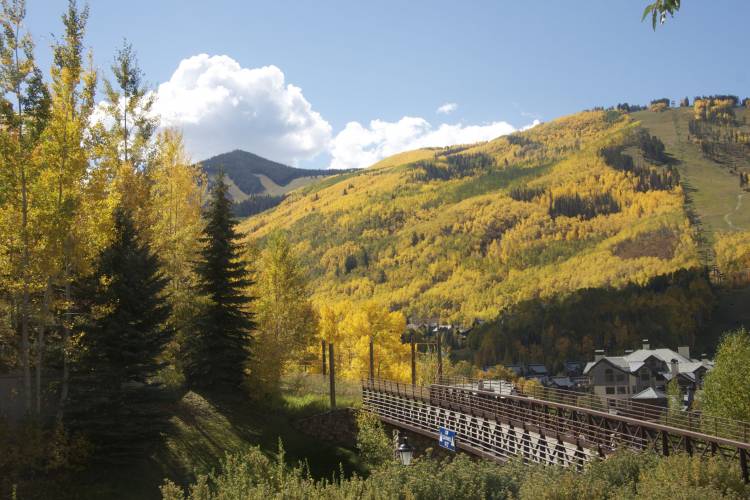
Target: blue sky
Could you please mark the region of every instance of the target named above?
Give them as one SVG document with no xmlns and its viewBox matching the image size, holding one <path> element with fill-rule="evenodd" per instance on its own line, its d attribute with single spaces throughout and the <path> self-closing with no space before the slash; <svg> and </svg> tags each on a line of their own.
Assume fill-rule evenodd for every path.
<svg viewBox="0 0 750 500">
<path fill-rule="evenodd" d="M 168 125 L 184 127 L 188 148 L 197 159 L 229 148 L 243 148 L 283 161 L 309 167 L 360 166 L 404 148 L 480 139 L 595 106 L 621 102 L 644 103 L 653 98 L 716 93 L 750 94 L 747 28 L 750 3 L 744 0 L 686 0 L 680 13 L 655 32 L 639 19 L 646 0 L 522 1 L 326 1 L 130 0 L 126 2 L 92 0 L 87 43 L 93 48 L 96 65 L 106 71 L 124 37 L 134 44 L 148 82 L 165 97 L 161 110 Z M 39 65 L 48 67 L 50 33 L 61 33 L 60 15 L 67 0 L 28 0 L 27 24 L 37 42 Z M 452 113 L 438 113 L 439 106 L 454 102 Z M 175 72 L 183 61 L 189 61 L 177 77 Z M 158 85 L 173 80 L 163 91 Z"/>
</svg>

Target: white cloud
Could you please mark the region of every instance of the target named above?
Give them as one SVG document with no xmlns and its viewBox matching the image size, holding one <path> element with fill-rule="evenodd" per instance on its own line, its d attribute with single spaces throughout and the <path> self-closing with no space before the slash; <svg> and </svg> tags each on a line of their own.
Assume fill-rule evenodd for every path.
<svg viewBox="0 0 750 500">
<path fill-rule="evenodd" d="M 534 119 L 532 123 L 522 127 L 520 130 L 521 131 L 525 131 L 530 129 L 542 123 L 542 121 L 538 119 Z"/>
<path fill-rule="evenodd" d="M 332 168 L 359 168 L 366 167 L 388 156 L 401 152 L 426 147 L 440 147 L 458 144 L 468 144 L 492 139 L 517 131 L 515 127 L 503 120 L 482 125 L 442 124 L 435 128 L 423 118 L 406 116 L 395 122 L 387 122 L 380 120 L 372 120 L 367 128 L 357 122 L 349 122 L 346 126 L 331 142 Z M 522 129 L 526 130 L 540 123 L 536 121 Z"/>
<path fill-rule="evenodd" d="M 161 126 L 182 128 L 187 148 L 194 159 L 200 160 L 235 149 L 243 149 L 277 161 L 295 164 L 300 160 L 309 159 L 326 150 L 331 140 L 331 127 L 304 97 L 300 88 L 291 84 L 286 84 L 283 72 L 278 67 L 244 68 L 229 56 L 212 56 L 201 54 L 182 60 L 170 80 L 158 86 L 155 110 L 161 117 Z"/>
<path fill-rule="evenodd" d="M 450 102 L 444 104 L 437 108 L 436 112 L 439 114 L 449 114 L 453 112 L 458 108 L 458 104 L 456 103 Z"/>
<path fill-rule="evenodd" d="M 393 123 L 377 119 L 365 126 L 357 122 L 350 122 L 334 138 L 331 126 L 307 101 L 299 87 L 286 83 L 284 74 L 278 67 L 244 68 L 231 57 L 200 54 L 182 60 L 169 80 L 158 86 L 154 110 L 160 117 L 162 127 L 176 127 L 183 131 L 186 146 L 193 159 L 200 160 L 236 149 L 243 149 L 279 162 L 294 164 L 311 159 L 322 153 L 330 154 L 332 168 L 359 168 L 366 167 L 390 155 L 413 149 L 471 143 L 488 140 L 517 131 L 510 123 L 499 121 L 480 125 L 452 124 L 444 123 L 434 126 L 423 118 L 406 116 Z M 445 103 L 436 110 L 441 114 L 449 114 L 457 109 L 457 103 Z M 539 123 L 535 121 L 524 130 Z"/>
</svg>

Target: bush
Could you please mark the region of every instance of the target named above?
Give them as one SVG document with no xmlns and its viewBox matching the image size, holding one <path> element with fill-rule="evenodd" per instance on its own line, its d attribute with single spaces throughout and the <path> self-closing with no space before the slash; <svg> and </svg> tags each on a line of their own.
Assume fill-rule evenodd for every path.
<svg viewBox="0 0 750 500">
<path fill-rule="evenodd" d="M 16 492 L 19 498 L 47 498 L 60 495 L 60 489 L 67 481 L 70 474 L 82 469 L 90 454 L 90 444 L 78 436 L 71 437 L 61 424 L 48 429 L 35 421 L 26 421 L 14 426 L 0 420 L 0 498 L 9 498 L 13 496 L 12 492 Z"/>
<path fill-rule="evenodd" d="M 357 425 L 358 429 L 357 440 L 357 447 L 360 453 L 361 458 L 366 467 L 373 469 L 395 459 L 394 458 L 392 442 L 388 437 L 382 423 L 376 414 L 362 410 L 357 413 Z"/>
<path fill-rule="evenodd" d="M 750 491 L 742 480 L 737 466 L 729 466 L 718 457 L 702 460 L 698 457 L 679 455 L 662 458 L 652 454 L 623 451 L 601 461 L 591 462 L 582 472 L 552 466 L 526 465 L 515 459 L 502 466 L 489 461 L 475 460 L 463 454 L 456 455 L 452 460 L 439 461 L 428 457 L 416 460 L 407 468 L 387 459 L 366 478 L 357 476 L 319 481 L 313 480 L 303 465 L 292 468 L 285 466 L 282 447 L 276 459 L 269 459 L 255 447 L 238 455 L 227 455 L 222 472 L 199 477 L 186 495 L 179 487 L 167 480 L 162 488 L 163 498 L 169 500 L 200 500 L 262 498 L 361 499 L 492 499 L 634 499 L 638 498 L 663 499 L 745 498 Z"/>
<path fill-rule="evenodd" d="M 677 498 L 688 500 L 692 499 L 699 500 L 711 498 L 747 498 L 750 493 L 750 489 L 742 481 L 738 466 L 730 464 L 718 457 L 711 457 L 703 460 L 699 457 L 691 457 L 681 454 L 661 459 L 655 462 L 653 467 L 645 468 L 641 475 L 637 490 L 638 497 L 659 500 L 665 500 Z"/>
</svg>

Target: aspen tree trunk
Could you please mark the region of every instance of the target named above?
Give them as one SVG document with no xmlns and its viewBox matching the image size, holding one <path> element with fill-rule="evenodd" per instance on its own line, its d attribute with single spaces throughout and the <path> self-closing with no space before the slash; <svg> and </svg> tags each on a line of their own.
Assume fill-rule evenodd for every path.
<svg viewBox="0 0 750 500">
<path fill-rule="evenodd" d="M 23 375 L 25 408 L 27 412 L 31 412 L 32 400 L 32 392 L 30 360 L 29 325 L 30 308 L 29 271 L 30 263 L 28 225 L 28 198 L 26 172 L 23 157 L 19 161 L 21 184 L 21 211 L 22 219 L 21 223 L 22 243 L 22 258 L 21 262 L 22 286 L 21 315 L 21 356 Z M 21 109 L 20 96 L 19 98 L 19 109 Z M 18 135 L 22 137 L 20 130 Z"/>
<path fill-rule="evenodd" d="M 70 370 L 69 365 L 70 322 L 72 313 L 70 309 L 71 299 L 71 288 L 69 276 L 69 265 L 66 261 L 65 268 L 65 311 L 62 323 L 63 343 L 63 368 L 60 398 L 57 414 L 57 419 L 60 420 L 63 418 L 64 410 L 69 391 L 69 374 Z"/>
<path fill-rule="evenodd" d="M 42 411 L 42 381 L 45 343 L 45 334 L 49 323 L 52 293 L 52 282 L 48 280 L 43 302 L 42 320 L 38 330 L 37 339 L 36 366 L 35 365 L 36 375 L 36 411 L 37 415 L 41 415 Z"/>
</svg>

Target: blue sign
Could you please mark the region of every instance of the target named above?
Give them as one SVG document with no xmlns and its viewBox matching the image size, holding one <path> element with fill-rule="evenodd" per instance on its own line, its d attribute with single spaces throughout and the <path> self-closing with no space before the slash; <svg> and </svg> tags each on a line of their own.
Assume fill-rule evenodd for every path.
<svg viewBox="0 0 750 500">
<path fill-rule="evenodd" d="M 452 451 L 456 451 L 455 440 L 456 432 L 440 427 L 439 432 L 440 430 L 439 441 L 439 446 Z"/>
</svg>

